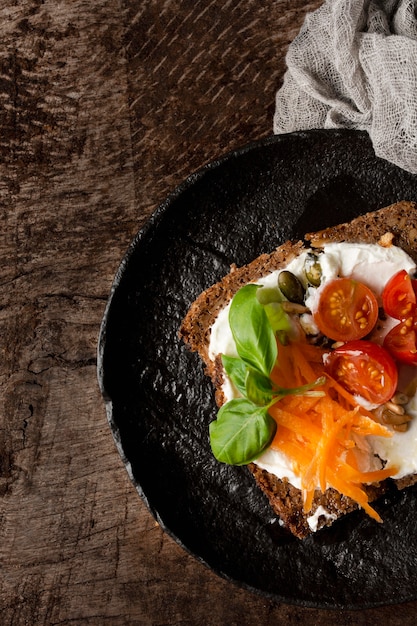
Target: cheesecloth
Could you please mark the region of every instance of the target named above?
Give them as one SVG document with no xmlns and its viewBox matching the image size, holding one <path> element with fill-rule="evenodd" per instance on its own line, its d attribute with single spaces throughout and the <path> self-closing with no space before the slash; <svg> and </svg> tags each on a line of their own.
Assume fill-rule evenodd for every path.
<svg viewBox="0 0 417 626">
<path fill-rule="evenodd" d="M 307 15 L 303 27 L 289 47 L 286 59 L 287 69 L 282 87 L 277 93 L 273 127 L 276 134 L 316 128 L 347 128 L 367 131 L 377 155 L 413 173 L 417 173 L 417 0 L 327 0 L 319 9 Z"/>
</svg>

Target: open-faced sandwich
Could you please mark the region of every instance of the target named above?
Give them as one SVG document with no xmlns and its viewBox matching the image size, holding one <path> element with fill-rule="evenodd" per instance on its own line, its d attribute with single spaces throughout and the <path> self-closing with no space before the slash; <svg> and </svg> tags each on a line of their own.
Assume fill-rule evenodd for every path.
<svg viewBox="0 0 417 626">
<path fill-rule="evenodd" d="M 382 522 L 372 503 L 393 485 L 401 489 L 417 482 L 417 281 L 414 276 L 417 259 L 417 204 L 404 201 L 359 217 L 351 222 L 307 235 L 304 241 L 286 243 L 240 268 L 233 266 L 229 274 L 198 297 L 184 319 L 179 333 L 189 348 L 199 354 L 214 385 L 218 414 L 209 426 L 212 452 L 220 462 L 248 466 L 282 524 L 301 539 L 360 507 L 372 518 Z"/>
</svg>

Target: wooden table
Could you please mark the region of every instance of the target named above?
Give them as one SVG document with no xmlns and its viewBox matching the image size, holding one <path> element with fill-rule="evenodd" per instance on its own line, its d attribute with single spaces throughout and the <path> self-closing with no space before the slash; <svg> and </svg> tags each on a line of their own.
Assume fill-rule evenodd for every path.
<svg viewBox="0 0 417 626">
<path fill-rule="evenodd" d="M 213 624 L 218 625 L 335 624 L 411 624 L 417 608 L 417 602 L 359 612 L 327 611 L 280 605 L 239 588 L 215 575 L 185 552 L 160 529 L 131 485 L 110 433 L 96 377 L 96 351 L 99 328 L 113 277 L 130 241 L 162 200 L 189 174 L 216 157 L 246 143 L 271 134 L 274 97 L 284 74 L 286 48 L 298 31 L 306 14 L 322 2 L 297 0 L 124 0 L 27 0 L 4 2 L 0 5 L 1 219 L 0 381 L 2 398 L 0 442 L 0 552 L 1 556 L 0 623 L 4 625 L 95 624 Z"/>
</svg>

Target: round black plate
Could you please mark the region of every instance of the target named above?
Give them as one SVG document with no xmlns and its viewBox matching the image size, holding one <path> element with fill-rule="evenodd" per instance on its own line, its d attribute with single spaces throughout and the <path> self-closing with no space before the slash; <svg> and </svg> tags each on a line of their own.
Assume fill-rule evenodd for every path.
<svg viewBox="0 0 417 626">
<path fill-rule="evenodd" d="M 156 212 L 133 242 L 117 273 L 102 325 L 99 344 L 98 375 L 114 437 L 134 484 L 158 522 L 177 542 L 221 576 L 279 601 L 314 607 L 361 608 L 417 599 L 417 490 L 413 488 L 387 496 L 376 505 L 385 522 L 378 524 L 359 511 L 302 542 L 284 532 L 246 468 L 221 466 L 211 455 L 208 439 L 208 425 L 216 413 L 212 387 L 197 356 L 188 352 L 178 338 L 178 327 L 189 306 L 199 293 L 228 273 L 231 262 L 241 265 L 291 238 L 338 223 L 402 199 L 417 200 L 417 178 L 375 156 L 367 134 L 350 131 L 312 131 L 269 138 L 236 151 L 189 177 Z"/>
</svg>

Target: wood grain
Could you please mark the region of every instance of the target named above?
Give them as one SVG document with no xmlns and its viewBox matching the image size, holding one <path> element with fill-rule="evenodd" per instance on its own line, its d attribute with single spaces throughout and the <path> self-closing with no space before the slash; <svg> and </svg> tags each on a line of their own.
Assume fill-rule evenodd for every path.
<svg viewBox="0 0 417 626">
<path fill-rule="evenodd" d="M 113 277 L 131 239 L 157 206 L 182 179 L 212 159 L 236 147 L 271 133 L 275 93 L 283 78 L 287 45 L 298 32 L 306 13 L 321 5 L 321 1 L 189 0 L 116 1 L 68 0 L 24 0 L 0 4 L 0 221 L 0 326 L 1 338 L 0 384 L 2 403 L 0 434 L 0 623 L 6 625 L 121 624 L 335 624 L 411 623 L 417 603 L 356 613 L 318 610 L 281 605 L 253 594 L 215 576 L 161 531 L 130 483 L 111 436 L 96 378 L 96 350 L 100 324 Z"/>
</svg>

